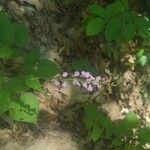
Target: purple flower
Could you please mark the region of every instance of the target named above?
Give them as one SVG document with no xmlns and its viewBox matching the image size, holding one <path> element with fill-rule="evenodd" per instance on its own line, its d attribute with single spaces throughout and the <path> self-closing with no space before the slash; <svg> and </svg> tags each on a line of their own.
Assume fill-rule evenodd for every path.
<svg viewBox="0 0 150 150">
<path fill-rule="evenodd" d="M 74 71 L 76 72 L 72 75 L 75 77 L 81 76 L 80 75 L 79 71 Z"/>
<path fill-rule="evenodd" d="M 88 72 L 82 71 L 81 74 L 81 76 L 85 78 L 89 78 L 90 77 L 90 73 Z"/>
<path fill-rule="evenodd" d="M 92 92 L 93 90 L 93 88 L 90 84 L 87 88 L 88 91 Z"/>
<path fill-rule="evenodd" d="M 63 72 L 62 77 L 67 77 L 68 75 L 68 73 L 67 72 Z"/>
</svg>

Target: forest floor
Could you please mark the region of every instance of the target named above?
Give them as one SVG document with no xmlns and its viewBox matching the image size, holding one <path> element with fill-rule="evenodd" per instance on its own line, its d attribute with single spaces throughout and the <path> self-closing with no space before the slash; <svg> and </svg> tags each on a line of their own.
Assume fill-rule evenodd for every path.
<svg viewBox="0 0 150 150">
<path fill-rule="evenodd" d="M 103 77 L 104 83 L 98 93 L 86 94 L 79 89 L 75 87 L 68 81 L 66 87 L 59 87 L 55 85 L 56 78 L 50 81 L 46 81 L 43 83 L 43 87 L 48 93 L 37 93 L 39 98 L 41 111 L 39 115 L 39 126 L 38 128 L 28 124 L 16 123 L 11 126 L 3 122 L 0 127 L 0 150 L 31 150 L 35 149 L 40 150 L 92 150 L 101 149 L 110 150 L 108 145 L 104 143 L 97 143 L 97 145 L 93 145 L 89 140 L 82 132 L 83 126 L 79 117 L 81 112 L 74 108 L 79 107 L 83 100 L 91 101 L 94 99 L 98 104 L 100 109 L 102 109 L 113 121 L 122 118 L 127 112 L 132 111 L 137 113 L 139 117 L 143 122 L 150 123 L 150 103 L 148 102 L 150 99 L 150 67 L 146 66 L 143 70 L 137 70 L 131 62 L 135 60 L 130 54 L 125 57 L 129 64 L 127 69 L 123 69 L 118 75 L 109 70 L 109 62 L 102 59 L 100 62 L 100 75 Z M 62 3 L 54 0 L 0 0 L 0 4 L 6 11 L 13 21 L 22 22 L 28 26 L 31 37 L 28 47 L 29 49 L 36 48 L 35 47 L 40 49 L 44 57 L 46 57 L 58 63 L 62 68 L 66 68 L 74 57 L 78 58 L 80 52 L 86 53 L 86 49 L 93 49 L 93 42 L 95 42 L 84 37 L 84 33 L 82 27 L 82 16 L 85 9 L 84 3 L 79 5 L 64 6 Z M 96 56 L 91 55 L 92 59 L 96 61 Z M 74 53 L 74 49 L 79 51 Z M 99 47 L 94 48 L 99 50 Z"/>
</svg>

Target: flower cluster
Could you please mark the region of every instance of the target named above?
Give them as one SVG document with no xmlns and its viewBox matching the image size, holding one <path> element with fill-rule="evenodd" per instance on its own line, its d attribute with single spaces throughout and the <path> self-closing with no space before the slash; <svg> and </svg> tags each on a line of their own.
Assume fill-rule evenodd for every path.
<svg viewBox="0 0 150 150">
<path fill-rule="evenodd" d="M 100 84 L 101 76 L 93 77 L 91 73 L 83 71 L 79 72 L 80 71 L 76 71 L 72 74 L 67 73 L 69 72 L 63 72 L 62 77 L 65 78 L 70 78 L 74 81 L 72 82 L 74 86 L 75 85 L 85 89 L 90 92 L 94 91 L 96 89 L 100 88 Z"/>
</svg>

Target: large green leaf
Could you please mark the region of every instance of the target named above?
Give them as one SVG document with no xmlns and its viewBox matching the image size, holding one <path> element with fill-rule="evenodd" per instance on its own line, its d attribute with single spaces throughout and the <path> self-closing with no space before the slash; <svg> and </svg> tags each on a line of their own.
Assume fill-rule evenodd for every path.
<svg viewBox="0 0 150 150">
<path fill-rule="evenodd" d="M 91 19 L 88 23 L 86 27 L 86 34 L 89 36 L 93 36 L 98 34 L 103 30 L 105 23 L 103 19 L 98 18 L 95 18 Z"/>
<path fill-rule="evenodd" d="M 146 55 L 141 56 L 138 60 L 138 63 L 142 66 L 144 66 L 148 61 L 148 59 Z"/>
<path fill-rule="evenodd" d="M 105 30 L 105 37 L 108 42 L 110 42 L 114 40 L 117 40 L 120 36 L 120 34 L 122 30 L 122 20 L 119 18 L 115 18 L 117 17 L 113 18 L 107 23 Z"/>
<path fill-rule="evenodd" d="M 22 48 L 25 47 L 28 41 L 28 31 L 24 24 L 20 24 L 16 23 L 14 25 L 14 34 L 15 32 L 14 37 L 14 43 L 18 48 Z"/>
<path fill-rule="evenodd" d="M 11 109 L 9 115 L 10 113 L 10 116 L 13 120 L 25 122 L 36 124 L 37 124 L 37 117 L 39 110 L 39 103 L 36 96 L 31 93 L 27 92 L 29 93 L 24 93 L 20 96 L 20 100 L 13 100 L 11 103 Z"/>
<path fill-rule="evenodd" d="M 128 0 L 120 0 L 116 1 L 110 5 L 108 5 L 106 9 L 108 19 L 109 18 L 119 14 L 124 11 L 128 8 Z"/>
<path fill-rule="evenodd" d="M 95 16 L 102 17 L 100 18 L 105 18 L 105 13 L 106 15 L 105 9 L 99 5 L 96 5 L 92 4 L 94 5 L 90 5 L 88 10 L 89 12 L 90 13 Z"/>
<path fill-rule="evenodd" d="M 128 23 L 123 29 L 123 36 L 125 40 L 125 41 L 129 42 L 128 41 L 132 40 L 135 34 L 136 30 L 136 26 L 132 23 Z"/>
<path fill-rule="evenodd" d="M 14 31 L 13 24 L 12 26 L 10 19 L 3 13 L 5 12 L 0 11 L 0 43 L 5 45 L 10 46 L 13 44 L 14 36 Z"/>
<path fill-rule="evenodd" d="M 49 60 L 45 59 L 42 60 L 41 59 L 38 65 L 37 72 L 37 76 L 38 74 L 39 78 L 44 79 L 51 78 L 57 74 L 58 72 L 58 68 L 56 64 Z"/>
<path fill-rule="evenodd" d="M 0 90 L 0 116 L 11 108 L 9 106 L 10 102 L 9 95 L 7 91 L 5 90 Z"/>
</svg>

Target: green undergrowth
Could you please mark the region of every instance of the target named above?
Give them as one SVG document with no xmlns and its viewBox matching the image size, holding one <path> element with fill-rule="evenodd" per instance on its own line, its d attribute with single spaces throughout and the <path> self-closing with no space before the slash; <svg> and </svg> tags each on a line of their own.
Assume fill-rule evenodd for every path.
<svg viewBox="0 0 150 150">
<path fill-rule="evenodd" d="M 131 7 L 130 6 L 130 1 L 128 0 L 116 0 L 112 3 L 104 6 L 99 4 L 90 4 L 87 10 L 87 15 L 85 18 L 85 27 L 86 35 L 92 38 L 96 38 L 103 37 L 106 43 L 105 53 L 108 57 L 108 58 L 112 57 L 114 61 L 118 61 L 119 64 L 121 57 L 119 57 L 126 54 L 124 53 L 131 53 L 131 48 L 129 48 L 130 43 L 132 43 L 136 40 L 139 44 L 137 48 L 135 48 L 135 55 L 136 55 L 137 51 L 136 49 L 141 48 L 147 47 L 146 50 L 149 49 L 150 43 L 150 23 L 149 18 L 141 14 L 136 11 Z M 137 60 L 139 65 L 143 66 L 148 63 L 149 59 L 148 55 L 144 55 L 144 56 Z M 123 45 L 129 45 L 127 46 L 123 47 L 125 46 Z"/>
<path fill-rule="evenodd" d="M 111 145 L 112 149 L 131 150 L 144 150 L 146 145 L 146 144 L 150 144 L 150 126 L 142 125 L 140 120 L 136 114 L 132 112 L 127 113 L 124 118 L 114 122 L 112 122 L 110 118 L 105 115 L 97 110 L 97 108 L 95 104 L 86 104 L 84 107 L 85 113 L 83 118 L 83 122 L 88 132 L 89 137 L 95 142 L 102 140 L 109 142 Z"/>
<path fill-rule="evenodd" d="M 42 87 L 41 85 L 41 81 L 46 79 L 50 79 L 58 73 L 58 66 L 51 61 L 47 59 L 42 59 L 40 55 L 40 51 L 36 49 L 31 50 L 23 49 L 27 46 L 29 39 L 29 33 L 27 29 L 24 24 L 16 23 L 12 23 L 10 19 L 6 15 L 2 10 L 0 13 L 0 63 L 1 61 L 0 68 L 0 117 L 5 113 L 9 114 L 10 119 L 17 121 L 27 122 L 37 124 L 37 118 L 39 110 L 39 102 L 36 95 L 35 96 L 34 91 L 41 91 Z"/>
</svg>

